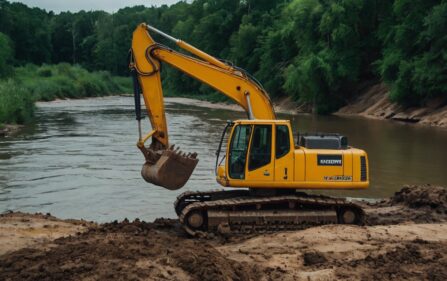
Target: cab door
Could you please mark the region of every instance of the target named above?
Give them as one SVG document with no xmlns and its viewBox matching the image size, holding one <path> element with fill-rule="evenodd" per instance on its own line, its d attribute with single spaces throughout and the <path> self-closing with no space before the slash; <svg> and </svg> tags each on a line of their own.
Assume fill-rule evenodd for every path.
<svg viewBox="0 0 447 281">
<path fill-rule="evenodd" d="M 227 164 L 229 168 L 228 171 L 228 175 L 230 179 L 237 179 L 242 180 L 246 178 L 245 172 L 246 170 L 246 164 L 247 152 L 249 147 L 249 143 L 251 135 L 252 125 L 238 125 L 233 129 L 232 138 L 229 147 L 228 151 Z"/>
<path fill-rule="evenodd" d="M 273 149 L 273 133 L 272 135 L 273 126 L 270 124 L 257 124 L 253 126 L 253 130 L 250 142 L 248 158 L 246 170 L 246 181 L 273 181 L 274 177 L 274 162 L 272 153 Z"/>
<path fill-rule="evenodd" d="M 275 170 L 275 174 L 274 178 L 275 182 L 285 182 L 294 180 L 294 159 L 293 138 L 290 132 L 289 126 L 285 124 L 276 124 L 275 127 Z"/>
</svg>

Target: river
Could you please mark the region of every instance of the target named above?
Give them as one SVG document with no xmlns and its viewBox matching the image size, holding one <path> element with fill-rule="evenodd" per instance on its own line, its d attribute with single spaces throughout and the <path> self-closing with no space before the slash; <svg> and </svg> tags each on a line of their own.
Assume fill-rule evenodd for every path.
<svg viewBox="0 0 447 281">
<path fill-rule="evenodd" d="M 223 128 L 228 119 L 245 118 L 244 113 L 215 108 L 205 108 L 175 103 L 167 99 L 166 106 L 171 141 L 187 152 L 198 152 L 200 161 L 191 178 L 184 188 L 176 191 L 169 191 L 146 183 L 139 175 L 143 158 L 136 146 L 137 126 L 134 118 L 132 97 L 108 97 L 82 100 L 68 100 L 38 104 L 35 123 L 18 136 L 0 140 L 0 212 L 11 210 L 17 211 L 50 213 L 61 218 L 81 218 L 102 222 L 115 220 L 140 218 L 146 220 L 152 220 L 158 217 L 175 217 L 173 206 L 176 196 L 185 190 L 206 190 L 221 188 L 214 180 L 215 151 Z M 427 183 L 447 185 L 447 130 L 360 118 L 330 116 L 292 115 L 279 114 L 280 118 L 291 119 L 295 132 L 337 132 L 348 136 L 350 145 L 366 150 L 369 155 L 371 179 L 371 188 L 359 191 L 320 192 L 325 194 L 361 198 L 381 198 L 389 196 L 406 184 L 422 184 Z M 146 118 L 143 122 L 146 133 L 151 129 Z"/>
</svg>

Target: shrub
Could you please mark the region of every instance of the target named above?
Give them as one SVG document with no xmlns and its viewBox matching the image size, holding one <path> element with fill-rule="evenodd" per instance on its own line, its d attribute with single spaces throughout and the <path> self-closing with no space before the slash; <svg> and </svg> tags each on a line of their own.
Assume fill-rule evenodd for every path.
<svg viewBox="0 0 447 281">
<path fill-rule="evenodd" d="M 12 123 L 23 124 L 30 120 L 33 115 L 34 111 L 34 101 L 29 91 L 20 85 L 15 81 L 11 79 L 0 82 L 0 123 Z"/>
<path fill-rule="evenodd" d="M 66 63 L 62 63 L 57 65 L 48 65 L 38 66 L 30 64 L 16 68 L 14 79 L 0 81 L 0 123 L 25 123 L 30 119 L 33 113 L 33 102 L 37 100 L 46 101 L 50 101 L 56 99 L 94 97 L 102 96 L 119 93 L 125 91 L 130 92 L 130 78 L 118 77 L 113 77 L 108 71 L 90 72 L 79 66 L 73 66 Z"/>
</svg>

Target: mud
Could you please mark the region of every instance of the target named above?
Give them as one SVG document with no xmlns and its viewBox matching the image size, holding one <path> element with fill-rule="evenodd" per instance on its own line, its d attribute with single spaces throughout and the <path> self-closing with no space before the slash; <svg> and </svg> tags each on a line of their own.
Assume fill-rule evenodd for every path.
<svg viewBox="0 0 447 281">
<path fill-rule="evenodd" d="M 2 126 L 2 124 L 0 124 L 0 138 L 4 138 L 14 136 L 18 134 L 24 127 L 23 125 L 11 124 L 7 124 Z"/>
<path fill-rule="evenodd" d="M 323 264 L 327 262 L 327 260 L 323 254 L 317 251 L 315 252 L 307 252 L 303 254 L 303 258 L 304 262 L 303 261 L 304 266 L 310 266 L 318 264 Z"/>
<path fill-rule="evenodd" d="M 392 197 L 373 204 L 362 204 L 367 214 L 367 225 L 381 225 L 396 224 L 408 222 L 417 223 L 427 223 L 446 222 L 447 218 L 447 189 L 440 186 L 427 185 L 418 186 L 414 185 L 406 185 L 399 191 L 395 193 Z"/>
<path fill-rule="evenodd" d="M 224 237 L 209 235 L 205 238 L 190 238 L 183 231 L 177 220 L 161 219 L 148 223 L 140 220 L 116 222 L 99 225 L 90 222 L 71 220 L 59 220 L 49 215 L 33 215 L 18 213 L 11 213 L 0 216 L 0 237 L 9 244 L 0 243 L 0 280 L 392 280 L 447 280 L 447 228 L 445 207 L 447 203 L 445 187 L 423 186 L 407 186 L 390 198 L 373 204 L 362 203 L 367 210 L 368 221 L 366 226 L 329 225 L 309 228 L 299 231 L 257 235 Z M 36 241 L 31 239 L 36 232 L 41 234 L 45 229 L 44 235 Z"/>
<path fill-rule="evenodd" d="M 245 280 L 256 279 L 256 272 L 252 271 L 250 267 L 227 258 L 207 243 L 199 240 L 190 239 L 184 235 L 176 221 L 168 220 L 158 220 L 153 223 L 147 223 L 136 220 L 132 222 L 124 221 L 119 223 L 115 222 L 93 227 L 84 232 L 57 239 L 41 248 L 34 249 L 26 248 L 4 255 L 0 259 L 1 268 L 0 273 L 0 280 L 145 280 L 149 279 L 158 280 Z"/>
<path fill-rule="evenodd" d="M 447 189 L 439 186 L 424 185 L 426 186 L 405 186 L 391 198 L 390 203 L 391 205 L 401 203 L 411 208 L 426 208 L 437 213 L 447 214 Z"/>
<path fill-rule="evenodd" d="M 447 247 L 447 243 L 433 243 L 418 239 L 387 250 L 383 253 L 377 254 L 372 253 L 364 259 L 351 261 L 346 265 L 338 265 L 348 272 L 352 268 L 361 268 L 360 278 L 363 280 L 378 280 L 382 279 L 389 280 L 401 279 L 410 280 L 447 280 L 447 257 L 445 254 Z M 341 269 L 337 274 L 341 278 L 348 276 Z"/>
</svg>

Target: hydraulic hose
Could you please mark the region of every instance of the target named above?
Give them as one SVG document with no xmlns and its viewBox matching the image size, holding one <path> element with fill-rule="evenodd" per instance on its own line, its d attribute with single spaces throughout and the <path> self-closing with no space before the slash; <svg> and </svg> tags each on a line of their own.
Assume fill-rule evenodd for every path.
<svg viewBox="0 0 447 281">
<path fill-rule="evenodd" d="M 131 69 L 131 74 L 133 82 L 134 99 L 135 107 L 136 120 L 140 121 L 142 119 L 141 112 L 141 106 L 140 93 L 141 95 L 140 86 L 138 80 L 136 71 L 135 69 Z"/>
</svg>

